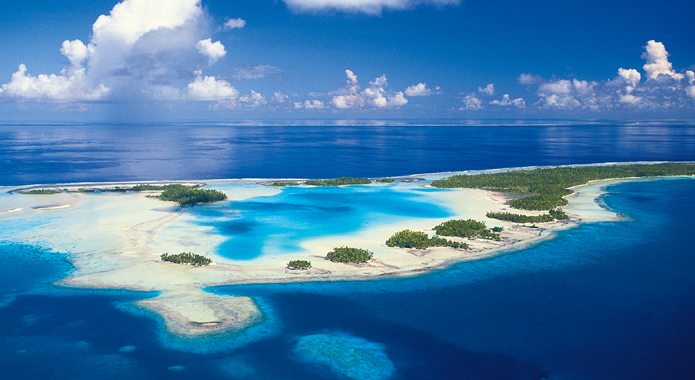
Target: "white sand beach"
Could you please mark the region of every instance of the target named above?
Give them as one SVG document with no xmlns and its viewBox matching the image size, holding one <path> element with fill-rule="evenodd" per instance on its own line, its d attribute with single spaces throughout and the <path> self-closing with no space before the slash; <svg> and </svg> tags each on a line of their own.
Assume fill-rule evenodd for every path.
<svg viewBox="0 0 695 380">
<path fill-rule="evenodd" d="M 325 236 L 304 240 L 301 251 L 286 255 L 264 255 L 246 261 L 232 260 L 216 254 L 216 248 L 227 239 L 211 227 L 193 223 L 193 216 L 174 204 L 146 197 L 149 192 L 63 193 L 47 195 L 12 194 L 0 198 L 0 209 L 23 211 L 0 213 L 0 220 L 18 220 L 50 214 L 53 218 L 34 228 L 18 231 L 13 238 L 20 241 L 39 244 L 55 251 L 69 253 L 69 259 L 75 267 L 72 276 L 61 281 L 62 286 L 93 288 L 111 288 L 161 292 L 158 297 L 137 302 L 139 306 L 155 312 L 164 318 L 168 331 L 182 337 L 192 337 L 242 329 L 261 320 L 261 313 L 252 298 L 220 296 L 200 291 L 206 287 L 229 284 L 369 279 L 387 276 L 410 276 L 450 265 L 455 262 L 479 259 L 522 248 L 553 235 L 555 231 L 571 228 L 579 223 L 616 220 L 619 215 L 600 206 L 596 201 L 606 185 L 627 180 L 607 180 L 576 187 L 565 209 L 572 220 L 539 223 L 537 228 L 524 227 L 514 223 L 488 219 L 485 214 L 490 211 L 511 211 L 503 195 L 482 190 L 460 189 L 426 193 L 435 203 L 448 207 L 456 216 L 438 219 L 426 218 L 395 219 L 394 223 L 374 225 L 349 234 Z M 467 218 L 483 221 L 489 226 L 503 226 L 502 242 L 482 240 L 467 241 L 473 249 L 467 250 L 438 247 L 425 250 L 415 250 L 388 247 L 384 243 L 394 232 L 407 229 L 433 234 L 432 227 L 446 220 Z M 257 184 L 261 180 L 207 180 L 208 187 L 224 191 L 231 201 L 278 194 L 283 190 Z M 365 264 L 348 264 L 334 263 L 323 259 L 327 252 L 338 246 L 360 247 L 374 252 L 374 258 Z M 214 263 L 206 268 L 162 262 L 159 255 L 165 253 L 194 252 L 210 257 Z M 311 260 L 313 268 L 309 270 L 290 270 L 285 267 L 290 260 Z M 426 186 L 419 182 L 397 184 L 399 191 L 413 191 Z M 78 184 L 69 188 L 103 188 L 103 184 Z M 541 213 L 516 211 L 530 215 Z"/>
</svg>

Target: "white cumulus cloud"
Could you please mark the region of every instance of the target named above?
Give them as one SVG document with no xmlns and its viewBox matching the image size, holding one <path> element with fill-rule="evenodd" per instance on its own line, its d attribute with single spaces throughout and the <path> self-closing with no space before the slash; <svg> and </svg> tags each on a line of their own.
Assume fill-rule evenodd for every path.
<svg viewBox="0 0 695 380">
<path fill-rule="evenodd" d="M 519 79 L 519 84 L 530 84 L 535 82 L 538 86 L 536 93 L 541 99 L 534 105 L 544 108 L 563 109 L 607 110 L 612 109 L 641 109 L 646 110 L 684 108 L 693 106 L 685 96 L 695 98 L 695 73 L 689 70 L 682 74 L 675 71 L 668 59 L 668 53 L 662 43 L 651 40 L 646 44 L 642 58 L 647 61 L 643 67 L 646 74 L 646 80 L 642 82 L 642 75 L 638 70 L 619 68 L 616 79 L 599 82 L 574 79 L 570 80 L 544 80 L 540 77 L 529 74 L 522 74 Z M 683 78 L 687 78 L 688 84 L 682 83 Z"/>
<path fill-rule="evenodd" d="M 267 101 L 263 95 L 255 91 L 251 90 L 249 95 L 246 95 L 239 97 L 238 102 L 241 105 L 254 108 L 258 107 L 262 105 L 267 104 Z"/>
<path fill-rule="evenodd" d="M 663 43 L 650 40 L 645 48 L 646 51 L 642 54 L 642 58 L 648 62 L 642 67 L 647 74 L 648 79 L 657 79 L 659 75 L 665 75 L 679 81 L 679 80 L 683 79 L 684 75 L 675 72 L 672 68 L 672 64 L 668 60 L 668 54 Z"/>
<path fill-rule="evenodd" d="M 237 19 L 229 19 L 225 22 L 224 26 L 225 30 L 237 29 L 241 29 L 245 27 L 246 23 L 246 21 L 240 18 L 235 18 Z"/>
<path fill-rule="evenodd" d="M 483 87 L 478 87 L 478 92 L 483 94 L 490 95 L 488 96 L 494 95 L 495 91 L 494 86 L 495 85 L 491 83 L 486 86 L 487 87 L 481 88 Z"/>
<path fill-rule="evenodd" d="M 416 85 L 411 86 L 407 87 L 405 91 L 404 90 L 405 95 L 413 97 L 416 96 L 428 96 L 434 94 L 440 93 L 441 89 L 438 85 L 434 89 L 427 88 L 426 83 L 423 82 Z"/>
<path fill-rule="evenodd" d="M 596 108 L 596 95 L 593 88 L 599 83 L 573 79 L 572 81 L 568 80 L 558 80 L 545 83 L 540 85 L 537 93 L 541 97 L 540 104 L 546 108 L 563 108 L 572 109 L 584 107 L 585 108 Z"/>
<path fill-rule="evenodd" d="M 641 102 L 642 98 L 629 94 L 619 94 L 619 101 L 622 103 L 630 104 L 635 105 Z"/>
<path fill-rule="evenodd" d="M 88 44 L 78 40 L 65 40 L 59 50 L 71 63 L 58 74 L 27 75 L 29 71 L 24 65 L 12 77 L 12 82 L 2 85 L 1 99 L 7 101 L 73 102 L 97 100 L 136 101 L 144 97 L 155 99 L 204 99 L 230 96 L 233 88 L 212 77 L 201 77 L 194 73 L 206 59 L 210 64 L 227 54 L 223 45 L 204 36 L 211 31 L 211 19 L 202 8 L 200 0 L 122 0 L 107 14 L 99 16 L 92 26 L 92 34 Z M 188 86 L 187 76 L 196 80 Z"/>
<path fill-rule="evenodd" d="M 504 94 L 501 100 L 494 100 L 489 103 L 491 104 L 506 107 L 510 106 L 514 106 L 518 108 L 524 108 L 526 107 L 524 99 L 522 98 L 511 99 L 509 94 Z"/>
<path fill-rule="evenodd" d="M 196 47 L 200 54 L 208 58 L 209 65 L 211 65 L 218 61 L 218 60 L 226 55 L 226 51 L 224 46 L 220 41 L 212 42 L 211 38 L 206 38 L 208 39 L 201 40 L 197 42 Z"/>
<path fill-rule="evenodd" d="M 456 5 L 460 4 L 461 0 L 284 0 L 290 9 L 296 12 L 308 12 L 337 11 L 348 13 L 363 13 L 371 15 L 379 15 L 384 9 L 395 10 L 399 10 L 410 9 L 421 4 L 429 4 L 437 6 L 452 5 Z"/>
<path fill-rule="evenodd" d="M 212 101 L 216 100 L 235 99 L 239 96 L 239 92 L 228 82 L 223 80 L 218 80 L 213 76 L 203 76 L 201 71 L 196 71 L 195 81 L 187 85 L 187 95 L 189 99 Z"/>
<path fill-rule="evenodd" d="M 519 84 L 525 85 L 529 85 L 538 84 L 543 82 L 543 78 L 537 75 L 535 75 L 528 73 L 522 73 L 517 80 Z"/>
<path fill-rule="evenodd" d="M 388 106 L 395 107 L 399 107 L 404 105 L 408 103 L 408 101 L 404 96 L 403 92 L 396 92 L 393 96 L 389 96 L 388 99 Z"/>
<path fill-rule="evenodd" d="M 347 86 L 332 93 L 335 94 L 330 103 L 336 108 L 340 109 L 355 108 L 361 108 L 367 105 L 378 108 L 399 107 L 409 103 L 403 92 L 391 92 L 386 89 L 388 82 L 386 75 L 382 75 L 374 80 L 369 82 L 370 86 L 362 91 L 358 83 L 357 76 L 350 70 L 346 70 L 347 82 Z"/>
<path fill-rule="evenodd" d="M 480 110 L 483 108 L 482 101 L 476 97 L 474 93 L 471 93 L 463 98 L 463 100 L 464 106 L 458 109 L 460 110 L 464 110 L 475 111 Z"/>
<path fill-rule="evenodd" d="M 12 75 L 10 83 L 2 85 L 2 94 L 21 101 L 40 101 L 59 102 L 77 99 L 86 101 L 89 100 L 97 100 L 101 99 L 108 93 L 109 89 L 102 85 L 95 88 L 90 88 L 85 73 L 85 69 L 81 68 L 72 70 L 65 70 L 59 75 L 50 74 L 50 75 L 41 74 L 35 77 L 27 74 L 27 68 L 24 64 L 20 64 L 17 71 Z"/>
<path fill-rule="evenodd" d="M 289 101 L 289 99 L 288 95 L 285 94 L 280 91 L 276 91 L 278 92 L 274 92 L 273 96 L 270 98 L 272 102 L 277 103 L 285 103 Z"/>
<path fill-rule="evenodd" d="M 685 89 L 687 95 L 695 99 L 695 72 L 688 70 L 687 72 L 686 70 L 686 75 L 688 82 L 690 85 Z"/>
<path fill-rule="evenodd" d="M 325 103 L 319 100 L 306 100 L 304 103 L 298 102 L 293 103 L 295 109 L 301 109 L 303 108 L 309 110 L 318 110 L 323 109 L 327 107 Z M 337 107 L 340 108 L 350 108 L 348 107 Z"/>
<path fill-rule="evenodd" d="M 358 83 L 357 77 L 351 70 L 347 69 L 345 71 L 348 78 L 348 84 L 355 85 Z"/>
<path fill-rule="evenodd" d="M 72 41 L 67 40 L 63 42 L 60 51 L 65 57 L 67 57 L 71 64 L 76 67 L 81 66 L 83 61 L 86 60 L 89 54 L 89 51 L 86 45 L 80 40 L 77 39 Z"/>
<path fill-rule="evenodd" d="M 639 83 L 641 79 L 641 75 L 637 70 L 633 69 L 627 69 L 619 68 L 618 72 L 620 77 L 621 77 L 629 84 L 633 87 L 637 86 Z"/>
</svg>

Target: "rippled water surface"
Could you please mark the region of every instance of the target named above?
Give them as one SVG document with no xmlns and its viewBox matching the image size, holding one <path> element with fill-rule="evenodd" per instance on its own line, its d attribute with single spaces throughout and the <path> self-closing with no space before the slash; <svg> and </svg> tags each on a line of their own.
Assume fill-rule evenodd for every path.
<svg viewBox="0 0 695 380">
<path fill-rule="evenodd" d="M 260 124 L 242 125 L 171 124 L 151 125 L 22 125 L 0 124 L 0 185 L 94 181 L 162 180 L 230 178 L 330 178 L 342 176 L 376 177 L 435 172 L 545 165 L 581 164 L 622 161 L 695 160 L 695 125 L 669 124 L 548 123 L 528 125 L 512 122 L 501 125 L 454 121 L 455 125 L 442 125 L 442 120 L 422 120 L 420 125 L 382 126 L 374 122 L 356 126 L 350 121 L 328 125 L 264 125 Z"/>
</svg>

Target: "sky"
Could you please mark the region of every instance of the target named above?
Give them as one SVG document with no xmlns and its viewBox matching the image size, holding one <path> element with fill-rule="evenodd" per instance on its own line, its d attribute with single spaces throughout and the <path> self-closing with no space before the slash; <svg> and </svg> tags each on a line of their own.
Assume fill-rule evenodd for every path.
<svg viewBox="0 0 695 380">
<path fill-rule="evenodd" d="M 123 0 L 57 0 L 7 3 L 0 14 L 0 122 L 31 121 L 216 121 L 254 119 L 388 119 L 411 118 L 503 119 L 588 119 L 611 120 L 658 119 L 695 119 L 695 40 L 693 30 L 694 1 L 588 0 L 579 2 L 495 0 Z"/>
</svg>

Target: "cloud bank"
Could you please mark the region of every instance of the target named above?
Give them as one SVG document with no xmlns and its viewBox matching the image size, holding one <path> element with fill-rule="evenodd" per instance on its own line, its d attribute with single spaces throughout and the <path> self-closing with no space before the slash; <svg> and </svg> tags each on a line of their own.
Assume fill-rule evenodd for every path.
<svg viewBox="0 0 695 380">
<path fill-rule="evenodd" d="M 345 72 L 348 79 L 346 87 L 337 91 L 339 93 L 333 97 L 330 103 L 335 107 L 339 109 L 362 108 L 366 106 L 370 106 L 378 108 L 399 107 L 409 103 L 405 97 L 403 92 L 391 92 L 386 90 L 387 85 L 387 77 L 383 75 L 370 82 L 370 86 L 361 92 L 357 77 L 351 70 L 346 70 Z"/>
<path fill-rule="evenodd" d="M 545 80 L 539 76 L 525 73 L 518 78 L 518 84 L 537 85 L 536 94 L 540 97 L 535 106 L 542 109 L 571 110 L 612 110 L 616 109 L 665 110 L 692 107 L 692 101 L 695 97 L 695 72 L 688 70 L 683 73 L 676 72 L 668 59 L 669 55 L 663 43 L 651 40 L 647 43 L 641 56 L 646 62 L 642 67 L 645 73 L 644 80 L 642 74 L 636 69 L 619 68 L 615 78 L 600 82 L 575 79 L 557 79 Z"/>
<path fill-rule="evenodd" d="M 126 0 L 115 5 L 108 15 L 100 15 L 92 26 L 92 35 L 88 45 L 79 40 L 67 40 L 63 42 L 60 51 L 70 63 L 58 74 L 41 74 L 33 77 L 24 64 L 19 65 L 10 82 L 0 87 L 0 99 L 14 101 L 63 102 L 95 101 L 102 100 L 131 101 L 148 96 L 155 99 L 198 99 L 202 100 L 227 99 L 237 92 L 228 82 L 204 75 L 199 70 L 204 63 L 212 65 L 227 54 L 225 48 L 219 41 L 215 42 L 204 36 L 211 32 L 211 21 L 201 6 L 200 0 Z M 228 27 L 242 28 L 241 20 L 228 20 Z M 187 80 L 191 82 L 180 91 L 176 83 Z"/>
</svg>

